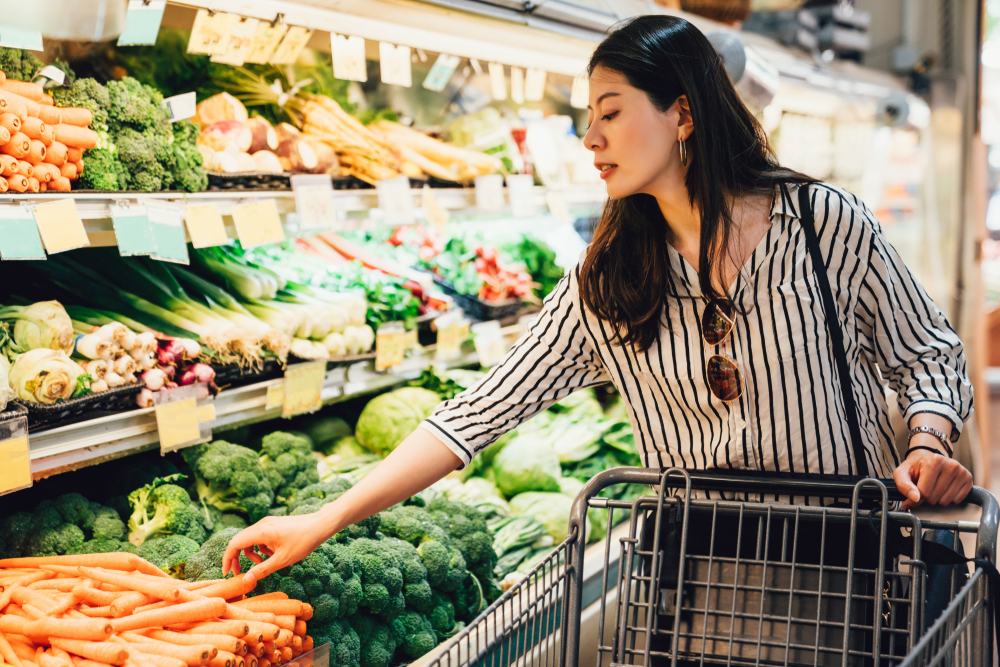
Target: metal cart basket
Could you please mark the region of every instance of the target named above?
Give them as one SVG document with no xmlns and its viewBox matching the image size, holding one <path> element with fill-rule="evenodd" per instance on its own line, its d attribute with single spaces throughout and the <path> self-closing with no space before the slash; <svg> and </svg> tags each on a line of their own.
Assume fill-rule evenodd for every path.
<svg viewBox="0 0 1000 667">
<path fill-rule="evenodd" d="M 418 663 L 432 666 L 501 665 L 569 667 L 594 662 L 581 660 L 581 648 L 597 646 L 598 667 L 625 665 L 681 666 L 758 665 L 804 666 L 857 665 L 979 667 L 993 664 L 993 602 L 987 578 L 980 567 L 930 564 L 921 559 L 923 539 L 962 551 L 962 534 L 975 538 L 975 556 L 994 563 L 999 505 L 993 495 L 975 487 L 965 502 L 982 508 L 978 521 L 927 521 L 895 508 L 903 498 L 890 480 L 751 473 L 747 475 L 697 471 L 620 468 L 603 472 L 589 482 L 574 503 L 567 540 L 484 612 L 468 628 Z M 604 544 L 598 629 L 580 636 L 585 567 L 585 522 L 588 508 L 605 508 L 609 514 Z M 608 486 L 628 483 L 647 484 L 660 492 L 629 503 L 597 497 Z M 618 544 L 612 544 L 612 516 L 627 515 L 627 533 L 617 528 Z"/>
</svg>

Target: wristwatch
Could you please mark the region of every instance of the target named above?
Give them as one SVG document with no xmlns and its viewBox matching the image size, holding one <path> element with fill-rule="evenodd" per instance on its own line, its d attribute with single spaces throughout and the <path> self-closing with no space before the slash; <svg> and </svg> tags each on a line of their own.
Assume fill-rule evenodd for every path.
<svg viewBox="0 0 1000 667">
<path fill-rule="evenodd" d="M 953 450 L 951 446 L 949 438 L 941 431 L 929 426 L 917 426 L 919 427 L 912 428 L 909 433 L 908 444 L 916 434 L 923 433 L 929 434 L 937 438 L 943 446 L 948 457 L 953 459 Z"/>
</svg>

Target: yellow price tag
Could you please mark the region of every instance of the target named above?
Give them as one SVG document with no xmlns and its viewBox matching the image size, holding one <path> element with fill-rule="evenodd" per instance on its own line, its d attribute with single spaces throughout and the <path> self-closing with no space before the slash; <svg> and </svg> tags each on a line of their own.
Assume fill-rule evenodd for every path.
<svg viewBox="0 0 1000 667">
<path fill-rule="evenodd" d="M 265 409 L 270 410 L 280 408 L 284 406 L 285 387 L 284 382 L 279 382 L 268 386 L 265 401 Z"/>
<path fill-rule="evenodd" d="M 321 361 L 289 365 L 285 373 L 284 394 L 282 413 L 282 418 L 288 418 L 301 414 L 313 412 L 322 406 L 322 391 L 326 373 L 326 362 Z"/>
<path fill-rule="evenodd" d="M 417 346 L 418 346 L 418 333 L 417 329 L 411 329 L 404 332 L 404 347 L 407 351 Z"/>
<path fill-rule="evenodd" d="M 453 358 L 458 355 L 460 344 L 460 323 L 454 320 L 444 325 L 439 327 L 437 333 L 437 356 L 440 358 Z"/>
<path fill-rule="evenodd" d="M 0 494 L 31 486 L 32 480 L 30 465 L 30 453 L 27 435 L 13 438 L 0 443 Z"/>
<path fill-rule="evenodd" d="M 155 410 L 161 448 L 161 452 L 170 452 L 201 439 L 198 407 L 195 397 L 156 405 Z"/>
<path fill-rule="evenodd" d="M 223 245 L 229 241 L 220 211 L 215 203 L 206 205 L 188 206 L 185 210 L 185 220 L 189 236 L 194 248 L 202 248 Z"/>
<path fill-rule="evenodd" d="M 49 254 L 61 252 L 90 245 L 90 241 L 73 199 L 64 199 L 55 202 L 40 204 L 35 207 L 35 219 L 46 250 Z"/>
<path fill-rule="evenodd" d="M 233 206 L 232 216 L 241 245 L 245 248 L 280 242 L 284 240 L 284 235 L 276 205 L 275 200 L 270 199 L 255 203 Z"/>
<path fill-rule="evenodd" d="M 432 223 L 439 233 L 445 234 L 450 217 L 447 211 L 441 207 L 436 197 L 430 187 L 425 185 L 422 192 L 422 204 L 426 219 Z"/>
<path fill-rule="evenodd" d="M 216 414 L 214 406 L 214 403 L 207 403 L 197 407 L 198 420 L 199 424 L 208 424 L 216 420 Z"/>
<path fill-rule="evenodd" d="M 376 348 L 375 371 L 383 371 L 402 363 L 406 347 L 406 333 L 400 328 L 396 330 L 380 330 L 376 337 Z"/>
</svg>

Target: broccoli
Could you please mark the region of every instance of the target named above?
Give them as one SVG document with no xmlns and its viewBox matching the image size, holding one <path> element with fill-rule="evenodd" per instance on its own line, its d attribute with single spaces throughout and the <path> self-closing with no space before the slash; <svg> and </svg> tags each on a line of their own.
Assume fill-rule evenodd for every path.
<svg viewBox="0 0 1000 667">
<path fill-rule="evenodd" d="M 186 561 L 201 549 L 199 543 L 185 536 L 173 534 L 175 535 L 158 536 L 144 542 L 136 551 L 139 556 L 152 563 L 165 572 L 178 579 L 184 579 Z"/>
<path fill-rule="evenodd" d="M 135 547 L 126 541 L 108 538 L 95 538 L 78 545 L 66 553 L 74 555 L 119 552 L 136 553 Z"/>
<path fill-rule="evenodd" d="M 87 541 L 108 539 L 115 540 L 123 535 L 123 527 L 114 510 L 91 502 L 79 494 L 71 493 L 40 502 L 32 512 L 19 512 L 6 517 L 0 524 L 0 533 L 5 538 L 0 546 L 0 553 L 8 557 L 62 555 L 68 553 L 91 553 L 95 551 L 80 552 L 80 548 L 94 548 L 86 545 Z"/>
<path fill-rule="evenodd" d="M 431 651 L 438 644 L 435 631 L 428 618 L 416 612 L 408 611 L 393 621 L 394 634 L 398 637 L 403 637 L 397 648 L 397 660 L 406 662 L 420 657 Z"/>
<path fill-rule="evenodd" d="M 160 478 L 132 492 L 128 497 L 133 509 L 128 523 L 130 543 L 140 546 L 149 538 L 155 535 L 165 535 L 174 534 L 186 536 L 199 543 L 203 542 L 206 536 L 202 515 L 190 499 L 186 490 L 179 486 L 169 483 L 184 478 L 181 474 L 165 478 Z"/>
<path fill-rule="evenodd" d="M 95 539 L 124 540 L 126 533 L 126 525 L 120 518 L 117 512 L 111 508 L 101 507 L 96 514 L 96 518 L 93 525 L 93 535 Z"/>
<path fill-rule="evenodd" d="M 108 127 L 108 110 L 111 105 L 110 97 L 106 88 L 94 79 L 93 78 L 76 79 L 69 87 L 59 87 L 52 89 L 55 105 L 61 107 L 79 107 L 88 109 L 93 113 L 92 129 L 97 130 Z"/>
<path fill-rule="evenodd" d="M 241 530 L 248 525 L 245 519 L 238 514 L 226 513 L 213 506 L 208 505 L 205 509 L 203 520 L 206 529 L 211 535 L 227 528 L 236 528 Z"/>
<path fill-rule="evenodd" d="M 169 179 L 173 188 L 190 192 L 204 191 L 208 186 L 208 177 L 203 167 L 203 156 L 197 147 L 196 142 L 200 132 L 200 126 L 196 123 L 186 120 L 173 123 L 173 141 L 170 145 L 170 149 L 173 155 L 170 164 L 170 170 Z"/>
<path fill-rule="evenodd" d="M 184 571 L 184 578 L 188 581 L 198 581 L 219 579 L 223 578 L 222 569 L 222 560 L 229 542 L 240 530 L 233 528 L 228 528 L 215 533 L 205 541 L 197 552 L 187 558 Z M 241 572 L 244 573 L 255 564 L 241 553 L 240 558 L 240 564 Z M 265 581 L 272 578 L 268 577 Z"/>
<path fill-rule="evenodd" d="M 365 615 L 357 615 L 350 619 L 351 626 L 358 635 L 360 646 L 360 667 L 389 667 L 400 640 L 394 631 L 386 624 L 373 617 Z"/>
<path fill-rule="evenodd" d="M 326 643 L 330 643 L 330 667 L 358 667 L 360 663 L 361 644 L 358 635 L 346 620 L 339 620 L 324 624 L 316 623 L 315 608 L 314 604 L 314 616 L 309 625 L 309 631 L 316 647 Z"/>
<path fill-rule="evenodd" d="M 97 148 L 84 151 L 84 157 L 86 168 L 79 178 L 78 182 L 81 188 L 91 190 L 115 191 L 125 189 L 119 182 L 117 172 L 117 159 L 108 148 Z"/>
<path fill-rule="evenodd" d="M 358 606 L 386 621 L 392 621 L 404 611 L 406 602 L 403 593 L 403 560 L 394 549 L 378 541 L 365 538 L 360 538 L 347 544 L 347 547 L 357 555 L 363 594 Z"/>
<path fill-rule="evenodd" d="M 233 511 L 246 514 L 251 522 L 255 522 L 267 515 L 274 498 L 272 489 L 256 452 L 250 449 L 222 441 L 217 441 L 204 445 L 200 445 L 183 450 L 182 455 L 195 473 L 196 489 L 200 502 L 206 506 L 211 505 L 223 511 Z"/>
<path fill-rule="evenodd" d="M 497 555 L 493 548 L 493 538 L 487 526 L 485 516 L 478 510 L 462 503 L 454 502 L 439 496 L 428 505 L 427 509 L 447 532 L 451 539 L 451 544 L 459 549 L 464 557 L 469 571 L 482 581 L 492 580 L 497 560 Z"/>
<path fill-rule="evenodd" d="M 27 552 L 33 556 L 40 556 L 63 555 L 83 544 L 85 540 L 85 535 L 79 527 L 72 524 L 63 523 L 53 527 L 48 527 L 33 531 L 26 544 Z"/>
<path fill-rule="evenodd" d="M 169 127 L 169 112 L 161 106 L 163 98 L 159 92 L 131 77 L 126 77 L 119 81 L 110 81 L 106 86 L 109 103 L 107 108 L 110 124 L 128 125 L 144 130 L 156 127 Z"/>
<path fill-rule="evenodd" d="M 464 623 L 456 622 L 455 615 L 455 607 L 447 598 L 439 594 L 435 593 L 432 599 L 433 608 L 427 616 L 438 638 L 439 642 L 456 634 L 464 628 Z"/>
<path fill-rule="evenodd" d="M 4 72 L 7 78 L 20 81 L 29 81 L 44 65 L 31 51 L 14 48 L 0 47 L 0 71 Z"/>
<path fill-rule="evenodd" d="M 161 189 L 163 176 L 166 172 L 163 166 L 157 161 L 156 156 L 160 140 L 156 135 L 142 133 L 134 129 L 125 127 L 114 137 L 118 152 L 118 159 L 128 174 L 127 189 L 142 191 L 156 191 Z"/>
<path fill-rule="evenodd" d="M 335 501 L 347 490 L 352 486 L 350 482 L 343 478 L 336 478 L 331 481 L 321 482 L 303 487 L 296 494 L 296 498 L 289 503 L 286 512 L 280 514 L 274 511 L 269 514 L 278 516 L 310 514 L 319 510 L 321 506 Z M 371 538 L 376 537 L 383 514 L 380 513 L 346 527 L 336 534 L 333 539 L 339 542 L 345 542 L 362 537 Z"/>
<path fill-rule="evenodd" d="M 297 491 L 307 486 L 319 483 L 317 460 L 313 454 L 310 442 L 304 438 L 288 433 L 278 431 L 263 437 L 261 461 L 278 501 L 283 504 L 295 500 Z"/>
</svg>

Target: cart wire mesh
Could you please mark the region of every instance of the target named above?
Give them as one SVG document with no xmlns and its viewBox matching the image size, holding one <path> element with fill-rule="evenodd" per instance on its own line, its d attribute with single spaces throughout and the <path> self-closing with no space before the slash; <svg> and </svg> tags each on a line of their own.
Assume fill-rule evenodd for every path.
<svg viewBox="0 0 1000 667">
<path fill-rule="evenodd" d="M 966 500 L 983 508 L 980 521 L 922 521 L 911 513 L 893 511 L 900 496 L 883 481 L 772 475 L 738 476 L 700 471 L 619 468 L 599 474 L 577 497 L 566 540 L 458 635 L 418 663 L 435 666 L 504 665 L 557 667 L 581 664 L 581 646 L 594 649 L 598 667 L 632 665 L 825 667 L 831 665 L 938 666 L 971 667 L 992 664 L 992 604 L 986 577 L 963 566 L 930 566 L 921 560 L 921 535 L 961 550 L 960 533 L 976 536 L 976 556 L 994 561 L 998 510 L 995 498 L 976 488 Z M 603 562 L 584 562 L 587 509 L 606 508 L 609 516 L 603 538 Z M 630 502 L 596 497 L 607 486 L 627 483 L 648 484 L 662 492 Z M 823 505 L 800 506 L 703 497 L 745 498 L 777 493 L 823 499 Z M 585 581 L 600 602 L 597 626 L 581 636 Z M 612 528 L 618 517 L 626 520 L 625 530 Z M 927 567 L 939 569 L 929 579 Z"/>
</svg>

